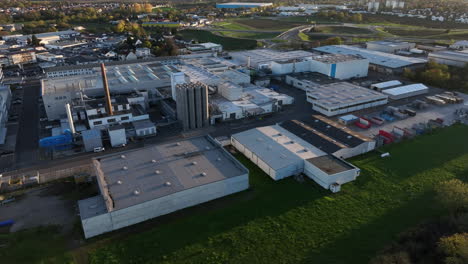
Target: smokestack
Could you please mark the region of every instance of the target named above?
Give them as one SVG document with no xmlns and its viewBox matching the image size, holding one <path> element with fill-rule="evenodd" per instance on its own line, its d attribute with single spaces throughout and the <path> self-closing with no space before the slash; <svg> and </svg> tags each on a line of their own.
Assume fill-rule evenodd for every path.
<svg viewBox="0 0 468 264">
<path fill-rule="evenodd" d="M 71 111 L 71 107 L 69 103 L 68 102 L 65 106 L 66 108 L 66 112 L 69 124 L 70 129 L 72 133 L 73 134 L 77 133 L 76 132 L 73 119 Z"/>
<path fill-rule="evenodd" d="M 247 67 L 250 68 L 251 66 L 251 58 L 249 55 L 247 58 Z"/>
<path fill-rule="evenodd" d="M 112 105 L 111 102 L 110 91 L 108 85 L 107 77 L 106 75 L 106 71 L 104 63 L 101 63 L 101 67 L 103 86 L 105 91 L 105 95 L 107 112 L 109 115 L 113 115 Z"/>
</svg>

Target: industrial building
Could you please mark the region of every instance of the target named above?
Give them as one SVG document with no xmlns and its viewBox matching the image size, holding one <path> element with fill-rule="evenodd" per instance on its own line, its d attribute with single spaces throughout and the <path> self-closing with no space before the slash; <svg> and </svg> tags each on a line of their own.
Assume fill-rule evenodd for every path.
<svg viewBox="0 0 468 264">
<path fill-rule="evenodd" d="M 402 84 L 400 81 L 396 80 L 393 80 L 389 81 L 372 84 L 369 88 L 377 91 L 380 91 L 391 88 L 396 87 L 402 85 Z"/>
<path fill-rule="evenodd" d="M 309 120 L 305 121 L 291 120 L 276 125 L 256 128 L 232 135 L 231 144 L 266 173 L 274 180 L 278 180 L 303 173 L 323 187 L 334 192 L 339 191 L 342 184 L 355 180 L 361 170 L 338 157 L 349 157 L 368 152 L 375 148 L 375 142 L 336 123 L 320 116 L 314 116 Z"/>
<path fill-rule="evenodd" d="M 428 93 L 428 87 L 423 84 L 419 83 L 417 84 L 413 84 L 402 86 L 397 87 L 383 90 L 382 93 L 389 96 L 390 99 L 396 100 L 414 96 L 423 94 Z"/>
<path fill-rule="evenodd" d="M 314 50 L 325 54 L 334 54 L 357 55 L 361 56 L 369 60 L 369 69 L 379 72 L 383 73 L 392 74 L 397 74 L 402 73 L 405 68 L 415 69 L 416 68 L 422 68 L 427 62 L 427 60 L 419 58 L 407 57 L 387 53 L 383 52 L 370 50 L 352 46 L 342 45 L 332 45 L 315 48 Z"/>
<path fill-rule="evenodd" d="M 199 82 L 195 83 L 189 82 L 191 83 L 178 84 L 176 87 L 177 101 L 176 99 L 177 111 L 177 118 L 181 123 L 184 130 L 200 128 L 204 127 L 209 125 L 209 110 L 208 93 L 208 89 L 207 85 Z"/>
<path fill-rule="evenodd" d="M 224 3 L 216 4 L 216 8 L 232 9 L 247 8 L 247 9 L 252 8 L 261 8 L 271 6 L 274 4 L 272 3 L 262 3 L 244 2 L 231 2 L 227 3 Z"/>
<path fill-rule="evenodd" d="M 209 42 L 207 43 L 203 43 L 193 44 L 189 45 L 186 47 L 188 51 L 192 52 L 191 53 L 210 52 L 222 52 L 223 48 L 223 46 L 219 44 Z"/>
<path fill-rule="evenodd" d="M 145 95 L 145 100 L 150 101 L 156 98 L 156 88 L 161 87 L 171 87 L 171 75 L 173 71 L 178 71 L 174 68 L 157 62 L 142 60 L 143 61 L 115 65 L 111 63 L 107 68 L 107 76 L 111 94 L 128 94 L 137 92 Z M 64 106 L 67 103 L 71 103 L 73 99 L 84 97 L 102 97 L 104 94 L 103 84 L 101 80 L 101 75 L 94 67 L 90 68 L 84 67 L 82 75 L 49 78 L 41 80 L 42 96 L 44 103 L 48 120 L 56 120 L 65 117 Z M 91 69 L 92 74 L 84 74 L 89 71 L 86 69 Z"/>
<path fill-rule="evenodd" d="M 8 120 L 8 116 L 11 100 L 11 96 L 12 96 L 10 88 L 8 85 L 3 85 L 1 84 L 2 80 L 2 69 L 0 66 L 0 145 L 4 144 L 5 142 L 6 137 L 7 133 L 7 127 L 6 125 Z"/>
<path fill-rule="evenodd" d="M 306 95 L 308 102 L 312 103 L 312 108 L 317 111 L 327 116 L 333 116 L 377 106 L 387 104 L 388 102 L 388 97 L 380 93 L 360 86 L 345 82 L 335 83 L 327 84 L 307 89 Z"/>
<path fill-rule="evenodd" d="M 322 74 L 321 74 L 314 72 L 303 72 L 305 73 L 300 73 L 290 74 L 286 75 L 285 79 L 285 83 L 294 87 L 302 90 L 307 91 L 307 89 L 319 86 L 323 84 L 333 83 L 337 81 L 336 80 Z"/>
<path fill-rule="evenodd" d="M 320 55 L 298 60 L 276 61 L 271 62 L 271 69 L 273 74 L 280 75 L 304 72 L 316 72 L 338 79 L 343 80 L 353 78 L 357 78 L 366 77 L 368 73 L 369 61 L 363 57 L 351 55 L 331 54 Z"/>
<path fill-rule="evenodd" d="M 257 49 L 253 50 L 249 50 L 228 53 L 232 58 L 234 62 L 244 66 L 251 67 L 257 69 L 271 69 L 272 62 L 277 62 L 298 60 L 298 61 L 306 58 L 310 58 L 315 55 L 310 52 L 300 50 L 290 51 L 285 52 L 268 49 Z"/>
<path fill-rule="evenodd" d="M 371 42 L 367 42 L 366 45 L 367 49 L 380 52 L 391 53 L 393 54 L 402 51 L 409 51 L 414 48 L 415 48 L 416 44 L 414 43 L 407 42 L 389 41 L 373 41 Z"/>
<path fill-rule="evenodd" d="M 464 67 L 468 62 L 468 51 L 450 51 L 446 50 L 446 51 L 431 52 L 428 56 L 429 60 L 432 60 L 438 63 L 457 67 Z"/>
<path fill-rule="evenodd" d="M 80 34 L 80 32 L 72 30 L 67 30 L 63 31 L 51 32 L 35 34 L 36 37 L 41 40 L 39 44 L 47 44 L 55 42 L 62 39 L 69 39 L 73 37 L 81 35 Z M 32 39 L 32 35 L 6 35 L 8 36 L 3 36 L 3 40 L 16 40 L 17 43 L 21 45 L 26 45 L 28 41 L 28 39 Z"/>
<path fill-rule="evenodd" d="M 124 152 L 104 156 L 93 159 L 93 163 L 101 194 L 78 202 L 81 220 L 85 237 L 88 238 L 135 224 L 163 215 L 228 195 L 245 190 L 249 187 L 248 170 L 209 136 L 187 139 L 182 141 L 166 143 Z"/>
</svg>

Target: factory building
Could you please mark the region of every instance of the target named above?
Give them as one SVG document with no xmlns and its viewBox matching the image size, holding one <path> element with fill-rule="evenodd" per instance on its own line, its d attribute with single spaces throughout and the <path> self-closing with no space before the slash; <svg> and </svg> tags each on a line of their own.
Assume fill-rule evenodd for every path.
<svg viewBox="0 0 468 264">
<path fill-rule="evenodd" d="M 388 102 L 388 97 L 378 92 L 346 82 L 326 84 L 308 89 L 306 93 L 307 101 L 311 103 L 313 109 L 327 116 L 333 116 L 377 106 L 387 104 Z"/>
<path fill-rule="evenodd" d="M 300 50 L 290 51 L 285 52 L 268 49 L 256 49 L 254 50 L 250 50 L 234 52 L 229 53 L 235 63 L 245 66 L 257 69 L 271 69 L 272 63 L 273 62 L 292 61 L 297 60 L 299 61 L 306 58 L 310 58 L 315 55 L 310 52 Z"/>
<path fill-rule="evenodd" d="M 451 49 L 462 50 L 468 49 L 468 40 L 460 40 L 462 41 L 458 41 L 450 45 L 450 47 Z"/>
<path fill-rule="evenodd" d="M 369 88 L 377 91 L 381 91 L 387 89 L 396 87 L 402 85 L 402 84 L 400 81 L 396 80 L 393 80 L 389 81 L 372 84 Z"/>
<path fill-rule="evenodd" d="M 276 125 L 256 128 L 232 135 L 231 140 L 232 145 L 260 168 L 274 180 L 278 180 L 303 173 L 323 187 L 334 192 L 339 191 L 342 184 L 355 180 L 361 170 L 338 157 L 349 157 L 370 151 L 375 148 L 375 141 L 347 129 L 328 119 L 319 116 L 315 116 L 306 122 L 294 120 L 284 122 Z"/>
<path fill-rule="evenodd" d="M 0 145 L 4 144 L 6 139 L 7 131 L 8 112 L 10 107 L 11 99 L 12 96 L 10 88 L 8 85 L 3 85 L 1 84 L 2 78 L 2 69 L 0 66 Z"/>
<path fill-rule="evenodd" d="M 249 187 L 248 170 L 209 136 L 187 139 L 182 141 L 166 143 L 124 152 L 108 155 L 93 159 L 93 165 L 96 173 L 101 195 L 78 201 L 80 216 L 85 238 L 88 238 L 135 224 L 166 214 L 245 190 Z"/>
<path fill-rule="evenodd" d="M 171 87 L 171 74 L 175 69 L 170 66 L 160 64 L 162 63 L 147 61 L 141 61 L 136 63 L 114 65 L 107 67 L 107 76 L 111 94 L 123 94 L 140 93 L 145 95 L 145 99 L 150 102 L 156 99 L 156 87 Z M 89 74 L 43 79 L 41 81 L 42 96 L 46 111 L 48 120 L 57 120 L 65 117 L 64 105 L 82 97 L 102 97 L 104 92 L 101 74 L 93 68 L 93 74 Z"/>
<path fill-rule="evenodd" d="M 261 8 L 268 7 L 273 5 L 273 3 L 262 3 L 244 2 L 231 2 L 227 3 L 224 3 L 216 4 L 216 8 L 232 9 L 247 8 L 245 9 L 254 8 Z"/>
<path fill-rule="evenodd" d="M 432 60 L 438 63 L 457 67 L 464 67 L 468 62 L 468 51 L 441 51 L 437 52 L 430 52 L 428 56 L 429 60 Z"/>
<path fill-rule="evenodd" d="M 208 92 L 208 87 L 204 84 L 199 82 L 195 83 L 189 82 L 191 83 L 179 84 L 176 86 L 176 90 L 177 98 L 176 102 L 177 108 L 177 118 L 181 123 L 184 130 L 200 128 L 204 127 L 209 125 Z"/>
<path fill-rule="evenodd" d="M 428 93 L 428 87 L 423 84 L 419 83 L 418 84 L 414 84 L 402 86 L 397 87 L 383 90 L 382 93 L 389 96 L 390 99 L 396 100 L 410 97 Z"/>
<path fill-rule="evenodd" d="M 223 48 L 222 45 L 214 43 L 208 42 L 209 43 L 204 43 L 192 44 L 187 46 L 187 50 L 188 50 L 192 53 L 212 52 L 222 52 Z"/>
<path fill-rule="evenodd" d="M 368 60 L 359 56 L 335 54 L 330 54 L 326 55 L 320 55 L 298 60 L 276 61 L 271 62 L 271 69 L 273 74 L 280 75 L 308 72 L 317 72 L 333 78 L 343 80 L 353 78 L 357 78 L 366 77 L 368 73 L 369 64 Z"/>
<path fill-rule="evenodd" d="M 427 62 L 427 60 L 418 58 L 400 56 L 383 52 L 370 50 L 352 46 L 342 45 L 331 45 L 316 48 L 313 50 L 320 52 L 324 54 L 337 54 L 354 55 L 358 55 L 365 58 L 369 60 L 369 69 L 382 73 L 391 74 L 399 74 L 403 72 L 405 68 L 413 69 L 422 68 Z"/>
<path fill-rule="evenodd" d="M 66 31 L 51 32 L 35 34 L 36 37 L 41 40 L 39 44 L 47 44 L 55 42 L 59 40 L 65 39 L 69 39 L 73 37 L 81 35 L 80 34 L 80 32 L 72 30 L 64 30 Z M 2 36 L 3 40 L 16 40 L 17 43 L 21 45 L 27 45 L 28 39 L 32 39 L 32 35 L 8 35 L 6 36 Z"/>
<path fill-rule="evenodd" d="M 286 75 L 285 79 L 285 83 L 303 91 L 307 91 L 307 89 L 313 88 L 324 84 L 337 82 L 336 81 L 330 77 L 314 72 L 303 72 L 305 73 L 300 73 L 290 74 Z"/>
<path fill-rule="evenodd" d="M 402 51 L 409 51 L 414 48 L 415 48 L 416 44 L 414 43 L 407 42 L 387 41 L 373 41 L 371 42 L 367 42 L 366 45 L 367 49 L 380 52 L 391 53 L 393 54 Z"/>
</svg>

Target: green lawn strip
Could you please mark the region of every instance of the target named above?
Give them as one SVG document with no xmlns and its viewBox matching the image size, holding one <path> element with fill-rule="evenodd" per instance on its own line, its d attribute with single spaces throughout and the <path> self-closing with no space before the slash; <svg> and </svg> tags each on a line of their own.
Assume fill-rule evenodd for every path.
<svg viewBox="0 0 468 264">
<path fill-rule="evenodd" d="M 71 255 L 66 252 L 66 245 L 64 237 L 58 232 L 58 228 L 53 226 L 46 227 L 42 227 L 21 231 L 0 236 L 0 244 L 4 244 L 7 246 L 0 248 L 0 263 L 31 264 L 41 263 L 54 264 L 61 264 L 72 263 Z"/>
<path fill-rule="evenodd" d="M 456 177 L 466 177 L 468 170 L 468 141 L 462 140 L 468 133 L 468 127 L 459 125 L 440 130 L 434 134 L 422 136 L 410 141 L 389 146 L 383 149 L 391 153 L 391 157 L 383 159 L 375 152 L 350 160 L 361 169 L 362 174 L 357 181 L 344 185 L 341 193 L 331 194 L 309 180 L 302 184 L 290 179 L 274 182 L 257 167 L 240 155 L 239 159 L 250 169 L 251 189 L 223 199 L 228 205 L 217 209 L 195 214 L 152 229 L 98 249 L 91 253 L 91 263 L 366 263 L 376 251 L 392 240 L 396 234 L 420 221 L 439 213 L 433 202 L 432 190 L 439 182 Z"/>
</svg>

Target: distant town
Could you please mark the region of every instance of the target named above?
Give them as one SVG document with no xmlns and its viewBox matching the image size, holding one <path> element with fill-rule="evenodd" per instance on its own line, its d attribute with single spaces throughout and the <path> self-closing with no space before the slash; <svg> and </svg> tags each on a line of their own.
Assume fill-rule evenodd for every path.
<svg viewBox="0 0 468 264">
<path fill-rule="evenodd" d="M 468 7 L 467 1 L 421 1 L 373 0 L 337 1 L 229 2 L 47 1 L 1 1 L 0 5 L 0 263 L 374 263 L 466 263 L 468 192 Z"/>
</svg>

